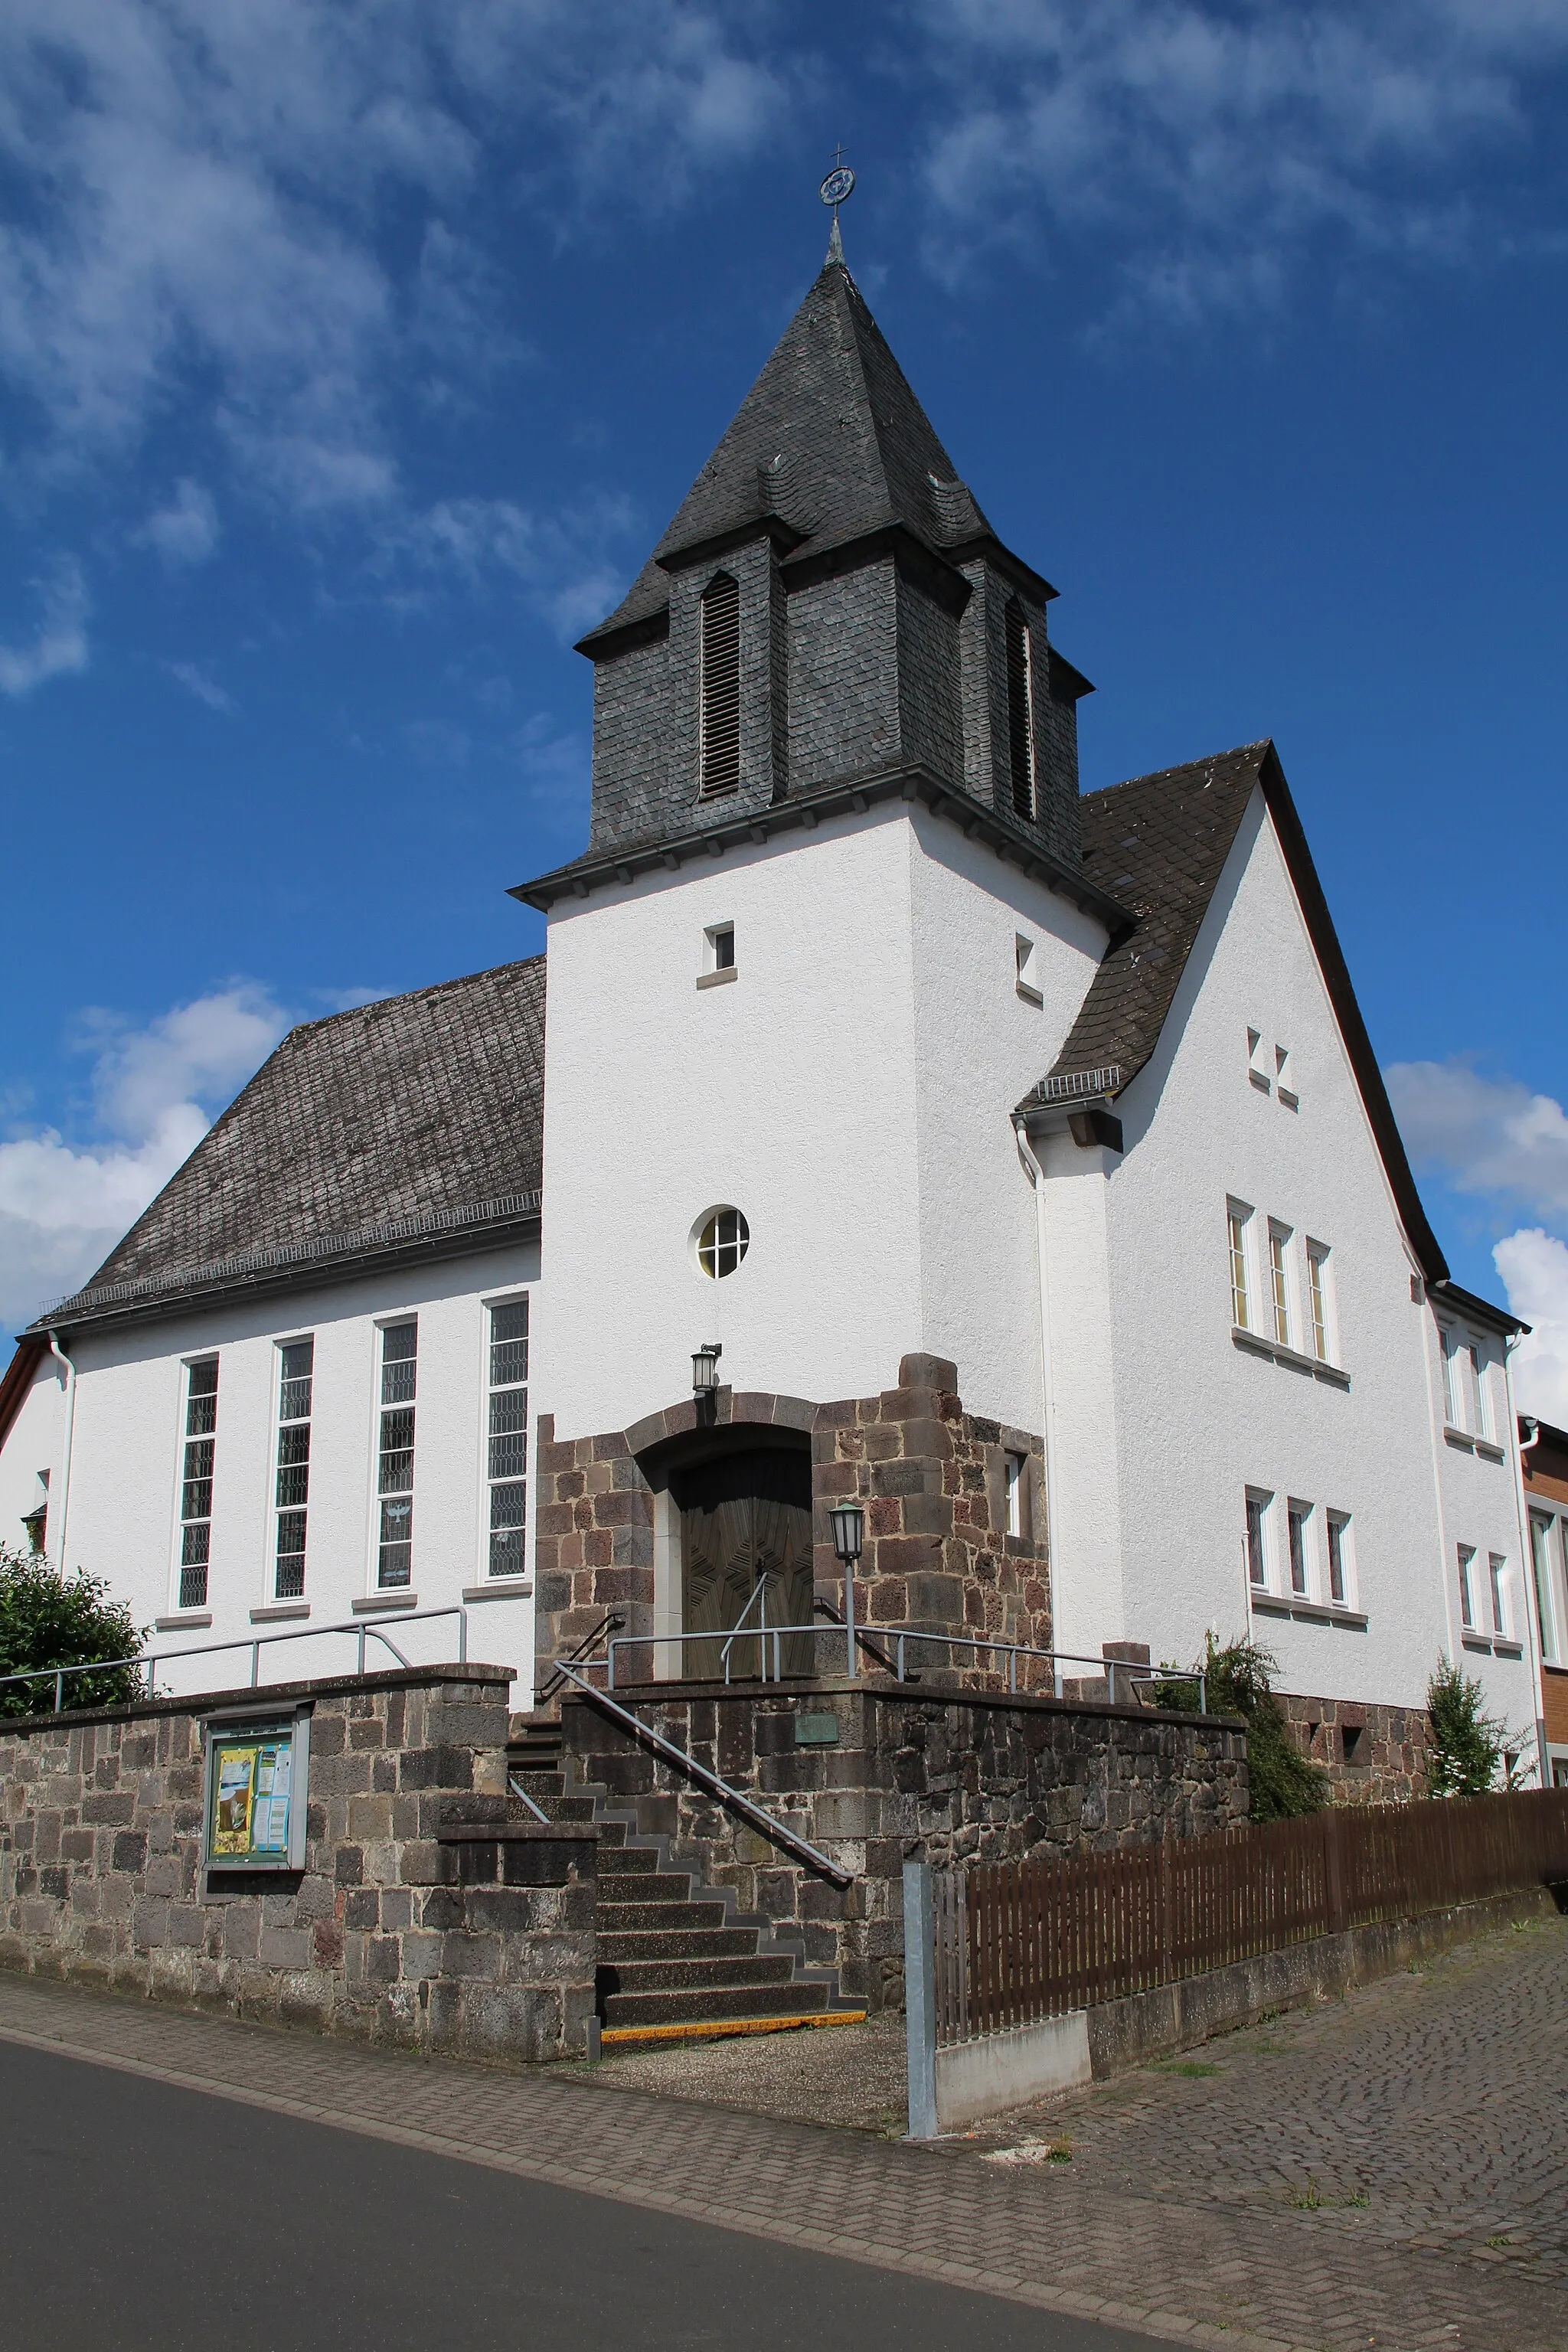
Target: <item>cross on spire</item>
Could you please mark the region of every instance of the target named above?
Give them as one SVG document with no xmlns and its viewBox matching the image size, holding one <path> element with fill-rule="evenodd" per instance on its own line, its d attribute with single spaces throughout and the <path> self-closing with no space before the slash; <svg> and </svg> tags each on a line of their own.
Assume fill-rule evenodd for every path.
<svg viewBox="0 0 1568 2352">
<path fill-rule="evenodd" d="M 838 220 L 838 207 L 854 191 L 857 180 L 853 170 L 843 163 L 844 148 L 841 142 L 836 147 L 833 165 L 818 189 L 821 201 L 832 206 L 833 219 L 827 258 L 828 263 L 845 263 Z"/>
</svg>

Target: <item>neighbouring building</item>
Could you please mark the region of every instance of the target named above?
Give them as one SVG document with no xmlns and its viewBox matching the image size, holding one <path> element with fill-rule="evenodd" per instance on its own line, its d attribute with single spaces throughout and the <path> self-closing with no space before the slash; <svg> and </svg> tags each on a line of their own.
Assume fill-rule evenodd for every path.
<svg viewBox="0 0 1568 2352">
<path fill-rule="evenodd" d="M 451 1656 L 460 1603 L 472 1654 L 514 1665 L 521 1706 L 548 1663 L 623 1619 L 622 1679 L 711 1676 L 756 1671 L 764 1613 L 786 1673 L 826 1672 L 816 1633 L 846 1600 L 826 1514 L 849 1495 L 868 1511 L 856 1613 L 884 1644 L 896 1629 L 1188 1662 L 1210 1633 L 1266 1640 L 1305 1737 L 1349 1789 L 1414 1785 L 1427 1675 L 1440 1655 L 1464 1657 L 1510 1723 L 1533 1720 L 1537 1678 L 1509 1350 L 1521 1326 L 1455 1286 L 1420 1203 L 1297 810 L 1273 744 L 1259 741 L 1081 794 L 1076 705 L 1090 689 L 1047 625 L 1055 591 L 978 509 L 835 252 L 620 606 L 581 643 L 595 675 L 592 815 L 584 855 L 514 893 L 547 917 L 547 953 L 295 1029 L 85 1287 L 29 1327 L 0 1391 L 0 1534 L 107 1577 L 163 1646 L 265 1638 L 261 1678 L 334 1671 L 346 1651 L 296 1637 L 339 1622 L 375 1626 L 417 1664 Z M 1561 1601 L 1562 1508 L 1542 1458 L 1530 1483 Z M 714 1394 L 694 1404 L 689 1364 L 719 1348 Z M 159 1675 L 186 1690 L 212 1675 L 199 1661 Z M 1547 1746 L 1568 1757 L 1568 1720 L 1548 1710 Z M 1565 1654 L 1553 1613 L 1548 1696 Z"/>
<path fill-rule="evenodd" d="M 1531 1565 L 1541 1666 L 1540 1735 L 1545 1777 L 1551 1785 L 1568 1786 L 1568 1432 L 1527 1416 L 1520 1422 L 1521 1454 L 1527 1509 Z"/>
</svg>

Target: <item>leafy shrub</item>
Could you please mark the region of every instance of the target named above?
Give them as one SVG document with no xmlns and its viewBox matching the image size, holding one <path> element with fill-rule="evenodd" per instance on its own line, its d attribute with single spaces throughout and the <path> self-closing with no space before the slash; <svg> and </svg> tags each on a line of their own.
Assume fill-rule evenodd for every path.
<svg viewBox="0 0 1568 2352">
<path fill-rule="evenodd" d="M 134 1624 L 129 1602 L 109 1601 L 105 1580 L 80 1573 L 68 1579 L 49 1564 L 45 1555 L 0 1548 L 0 1676 L 127 1657 L 139 1651 L 144 1633 Z M 110 1706 L 142 1695 L 141 1669 L 132 1664 L 66 1677 L 63 1702 L 68 1707 Z M 0 1716 L 16 1717 L 50 1710 L 55 1700 L 52 1684 L 0 1683 Z"/>
<path fill-rule="evenodd" d="M 1279 1666 L 1271 1653 L 1253 1640 L 1237 1640 L 1221 1646 L 1211 1632 L 1205 1638 L 1205 1652 L 1194 1669 L 1204 1674 L 1208 1712 L 1239 1717 L 1247 1727 L 1249 1781 L 1249 1817 L 1254 1822 L 1293 1817 L 1321 1810 L 1330 1800 L 1327 1775 L 1303 1755 L 1294 1741 L 1283 1712 L 1272 1693 L 1271 1677 Z M 1150 1683 L 1146 1687 L 1153 1703 L 1188 1712 L 1197 1712 L 1200 1693 L 1194 1681 Z M 1163 1661 L 1166 1673 L 1179 1672 Z"/>
</svg>

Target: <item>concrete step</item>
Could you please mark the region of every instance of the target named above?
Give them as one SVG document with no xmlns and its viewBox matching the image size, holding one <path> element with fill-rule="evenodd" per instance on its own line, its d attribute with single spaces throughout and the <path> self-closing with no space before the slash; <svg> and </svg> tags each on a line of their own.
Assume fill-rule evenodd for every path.
<svg viewBox="0 0 1568 2352">
<path fill-rule="evenodd" d="M 698 1960 L 726 1964 L 734 1959 L 756 1958 L 758 1937 L 755 1927 L 690 1927 L 683 1923 L 662 1928 L 643 1927 L 600 1932 L 596 1939 L 597 1956 L 602 1962 L 629 1965 L 651 1961 Z"/>
<path fill-rule="evenodd" d="M 622 1874 L 617 1871 L 601 1874 L 598 1880 L 598 1906 L 603 1924 L 615 1925 L 606 1915 L 620 1903 L 660 1902 L 665 1904 L 688 1902 L 691 1895 L 689 1876 L 647 1873 Z"/>
<path fill-rule="evenodd" d="M 711 1991 L 723 1994 L 745 1987 L 791 1987 L 794 1973 L 788 1956 L 731 1956 L 725 1957 L 628 1958 L 606 1963 L 600 1981 L 607 1991 L 625 1993 L 683 1990 L 700 1996 Z"/>
<path fill-rule="evenodd" d="M 792 2015 L 804 2017 L 826 2012 L 828 1997 L 825 1985 L 769 1984 L 708 1988 L 701 1990 L 648 1990 L 606 1993 L 603 2003 L 604 2023 L 611 2027 L 668 2023 L 700 2023 L 724 2020 Z"/>
<path fill-rule="evenodd" d="M 640 1932 L 657 1935 L 685 1929 L 699 1933 L 726 1929 L 729 1916 L 722 1902 L 702 1896 L 688 1901 L 661 1902 L 627 1901 L 600 1906 L 601 1933 L 628 1934 Z M 755 1936 L 754 1927 L 735 1931 Z"/>
<path fill-rule="evenodd" d="M 637 1873 L 654 1874 L 658 1870 L 661 1857 L 657 1848 L 626 1844 L 616 1853 L 615 1868 L 618 1875 Z M 620 1825 L 607 1822 L 604 1825 L 607 1830 Z"/>
</svg>

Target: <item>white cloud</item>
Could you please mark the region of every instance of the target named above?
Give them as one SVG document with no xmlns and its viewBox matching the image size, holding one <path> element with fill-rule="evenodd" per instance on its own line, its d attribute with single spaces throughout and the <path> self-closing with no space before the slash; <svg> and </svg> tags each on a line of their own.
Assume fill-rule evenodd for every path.
<svg viewBox="0 0 1568 2352">
<path fill-rule="evenodd" d="M 53 677 L 82 671 L 89 666 L 85 625 L 89 603 L 79 567 L 71 559 L 64 559 L 36 584 L 43 612 L 30 642 L 16 646 L 0 644 L 0 690 L 11 697 L 21 697 Z"/>
<path fill-rule="evenodd" d="M 211 1116 L 265 1058 L 287 1025 L 287 1017 L 263 989 L 239 984 L 174 1008 L 140 1030 L 99 1011 L 84 1017 L 83 1039 L 96 1050 L 91 1081 L 102 1138 L 79 1149 L 47 1127 L 0 1144 L 0 1327 L 18 1328 L 47 1302 L 81 1284 L 200 1140 Z"/>
<path fill-rule="evenodd" d="M 1510 1310 L 1532 1326 L 1513 1357 L 1516 1398 L 1521 1411 L 1537 1414 L 1559 1427 L 1568 1427 L 1568 1245 L 1540 1227 L 1518 1231 L 1496 1244 L 1492 1255 L 1507 1291 Z"/>
<path fill-rule="evenodd" d="M 1384 1075 L 1405 1144 L 1415 1163 L 1436 1167 L 1460 1192 L 1523 1201 L 1537 1215 L 1568 1220 L 1568 1119 L 1558 1101 L 1514 1081 L 1485 1078 L 1463 1061 L 1393 1064 Z"/>
<path fill-rule="evenodd" d="M 1283 9 L 1262 0 L 924 0 L 921 16 L 948 95 L 932 104 L 924 172 L 934 215 L 929 253 L 939 272 L 954 275 L 973 246 L 996 237 L 1041 246 L 1092 239 L 1111 290 L 1110 310 L 1187 320 L 1218 310 L 1255 310 L 1277 304 L 1310 252 L 1458 258 L 1518 237 L 1520 222 L 1489 222 L 1473 184 L 1492 158 L 1521 153 L 1550 114 L 1545 78 L 1568 61 L 1568 7 L 1552 0 L 1390 0 L 1375 9 L 1329 0 Z"/>
<path fill-rule="evenodd" d="M 210 492 L 191 478 L 181 478 L 169 505 L 150 514 L 137 537 L 153 548 L 170 566 L 200 564 L 213 553 L 219 535 L 216 508 Z"/>
<path fill-rule="evenodd" d="M 197 664 L 184 661 L 165 663 L 162 666 L 198 700 L 210 709 L 230 714 L 237 708 L 229 694 Z"/>
</svg>

